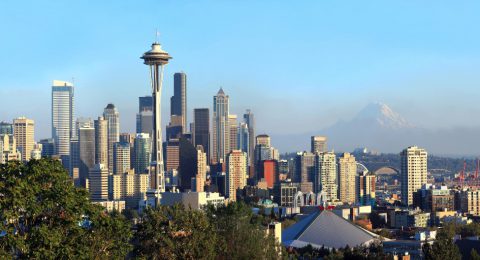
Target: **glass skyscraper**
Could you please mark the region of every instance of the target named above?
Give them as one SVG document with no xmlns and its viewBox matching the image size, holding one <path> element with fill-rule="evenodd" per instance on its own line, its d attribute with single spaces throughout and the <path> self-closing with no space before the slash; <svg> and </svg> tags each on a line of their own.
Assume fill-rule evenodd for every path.
<svg viewBox="0 0 480 260">
<path fill-rule="evenodd" d="M 52 137 L 54 140 L 56 152 L 64 161 L 70 154 L 70 139 L 76 136 L 74 117 L 74 88 L 72 83 L 62 81 L 54 80 L 52 88 L 52 124 Z"/>
</svg>

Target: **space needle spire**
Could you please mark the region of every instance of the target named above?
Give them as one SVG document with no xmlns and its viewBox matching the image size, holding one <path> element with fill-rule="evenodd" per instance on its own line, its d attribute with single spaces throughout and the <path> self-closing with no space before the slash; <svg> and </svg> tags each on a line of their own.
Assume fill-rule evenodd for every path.
<svg viewBox="0 0 480 260">
<path fill-rule="evenodd" d="M 152 160 L 151 165 L 149 168 L 151 179 L 153 183 L 153 189 L 147 191 L 147 203 L 150 205 L 155 206 L 159 205 L 162 192 L 165 192 L 165 180 L 163 159 L 161 119 L 161 96 L 164 66 L 167 64 L 172 57 L 163 49 L 157 39 L 152 45 L 150 50 L 144 53 L 141 59 L 143 59 L 145 64 L 149 66 L 150 72 L 150 78 L 152 90 L 153 108 L 153 125 L 152 148 Z"/>
</svg>

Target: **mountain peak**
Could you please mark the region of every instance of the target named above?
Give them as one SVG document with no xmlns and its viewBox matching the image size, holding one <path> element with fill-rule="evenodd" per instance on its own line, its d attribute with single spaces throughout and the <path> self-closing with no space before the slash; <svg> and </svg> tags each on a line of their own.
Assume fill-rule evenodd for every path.
<svg viewBox="0 0 480 260">
<path fill-rule="evenodd" d="M 378 125 L 383 128 L 397 129 L 402 128 L 411 128 L 415 127 L 411 124 L 399 114 L 392 110 L 389 106 L 384 103 L 380 102 L 375 102 L 369 104 L 364 108 L 354 117 L 353 121 L 367 121 Z"/>
</svg>

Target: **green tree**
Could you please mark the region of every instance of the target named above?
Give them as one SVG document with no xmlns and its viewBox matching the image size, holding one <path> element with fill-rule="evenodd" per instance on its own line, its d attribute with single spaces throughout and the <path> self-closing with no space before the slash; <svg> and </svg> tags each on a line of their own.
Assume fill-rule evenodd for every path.
<svg viewBox="0 0 480 260">
<path fill-rule="evenodd" d="M 18 162 L 11 162 L 0 165 L 0 232 L 4 233 L 0 240 L 0 255 L 6 252 L 13 258 L 33 258 L 37 259 L 68 258 L 90 259 L 101 258 L 115 258 L 124 257 L 131 249 L 129 242 L 132 234 L 126 220 L 116 214 L 105 213 L 103 208 L 90 202 L 88 193 L 84 189 L 76 188 L 60 162 L 50 159 L 41 160 L 32 160 L 25 164 Z M 94 246 L 101 242 L 102 246 Z"/>
<path fill-rule="evenodd" d="M 432 260 L 443 259 L 456 260 L 462 257 L 458 248 L 453 241 L 453 237 L 451 229 L 443 229 L 439 231 L 439 232 L 434 243 L 430 246 L 427 242 L 424 246 L 423 251 L 426 260 Z"/>
<path fill-rule="evenodd" d="M 138 226 L 138 231 L 136 237 L 136 254 L 141 257 L 145 257 L 149 259 L 211 259 L 215 257 L 215 247 L 217 243 L 217 237 L 208 220 L 207 216 L 203 211 L 187 209 L 180 205 L 177 205 L 172 207 L 162 206 L 155 209 L 147 209 Z"/>
<path fill-rule="evenodd" d="M 470 253 L 470 259 L 473 260 L 480 260 L 480 256 L 475 249 L 472 248 L 471 252 Z"/>
<path fill-rule="evenodd" d="M 218 258 L 223 259 L 277 259 L 287 255 L 276 241 L 272 233 L 267 236 L 266 228 L 256 220 L 257 218 L 252 212 L 251 208 L 242 202 L 235 203 L 231 203 L 226 206 L 221 206 L 215 207 L 211 206 L 207 208 L 207 214 L 219 237 Z"/>
</svg>

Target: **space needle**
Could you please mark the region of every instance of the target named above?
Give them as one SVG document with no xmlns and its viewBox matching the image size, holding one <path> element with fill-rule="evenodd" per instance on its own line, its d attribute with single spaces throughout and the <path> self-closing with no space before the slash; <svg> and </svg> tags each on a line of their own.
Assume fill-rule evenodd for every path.
<svg viewBox="0 0 480 260">
<path fill-rule="evenodd" d="M 141 58 L 144 60 L 144 64 L 148 65 L 150 70 L 150 77 L 152 90 L 153 108 L 153 112 L 152 161 L 149 170 L 151 178 L 153 177 L 153 188 L 147 191 L 147 204 L 154 207 L 160 204 L 161 193 L 165 191 L 165 183 L 162 142 L 161 113 L 161 96 L 164 66 L 167 64 L 172 57 L 165 51 L 161 47 L 160 42 L 156 41 L 152 45 L 151 50 L 145 52 Z"/>
</svg>

